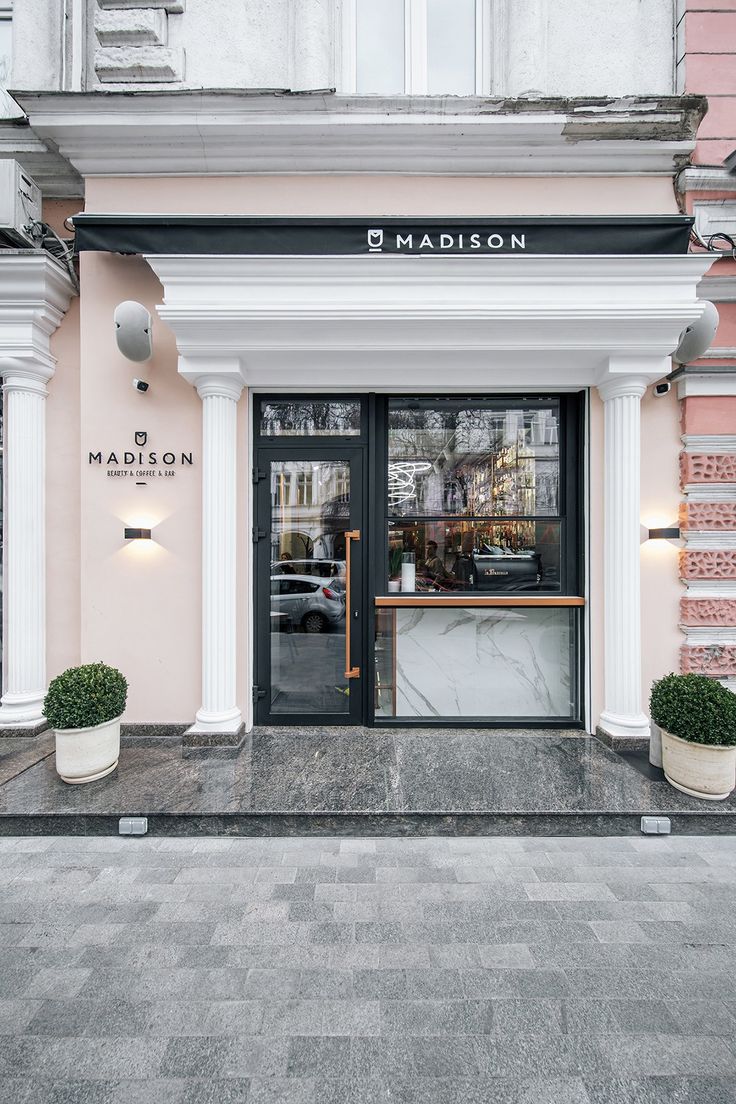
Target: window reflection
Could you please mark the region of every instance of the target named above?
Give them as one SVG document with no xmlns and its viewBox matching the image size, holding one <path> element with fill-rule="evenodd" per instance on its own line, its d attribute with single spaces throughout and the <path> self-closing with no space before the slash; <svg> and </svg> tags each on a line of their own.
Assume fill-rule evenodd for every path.
<svg viewBox="0 0 736 1104">
<path fill-rule="evenodd" d="M 525 515 L 555 516 L 559 510 L 559 412 L 557 402 L 544 406 L 509 408 L 476 405 L 451 400 L 430 405 L 393 401 L 389 410 L 388 512 L 394 516 L 454 515 L 458 516 Z"/>
<path fill-rule="evenodd" d="M 260 432 L 262 436 L 271 437 L 291 436 L 296 437 L 359 436 L 361 431 L 361 401 L 307 400 L 276 400 L 263 403 L 261 407 Z"/>
<path fill-rule="evenodd" d="M 390 590 L 401 589 L 401 558 L 408 552 L 414 552 L 416 567 L 415 591 L 485 591 L 507 592 L 537 590 L 560 591 L 560 540 L 561 526 L 558 521 L 446 520 L 428 521 L 389 521 L 389 570 Z"/>
</svg>

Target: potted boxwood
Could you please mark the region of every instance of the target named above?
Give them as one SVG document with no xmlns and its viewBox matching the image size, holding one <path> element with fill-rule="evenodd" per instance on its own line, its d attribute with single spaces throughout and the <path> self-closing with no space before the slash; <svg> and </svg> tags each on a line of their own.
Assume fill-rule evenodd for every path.
<svg viewBox="0 0 736 1104">
<path fill-rule="evenodd" d="M 120 746 L 120 719 L 125 707 L 128 687 L 125 677 L 116 669 L 99 662 L 68 669 L 51 682 L 44 703 L 44 714 L 51 728 L 55 730 L 57 772 L 64 781 L 71 784 L 79 784 L 103 778 L 114 770 L 118 763 Z"/>
<path fill-rule="evenodd" d="M 736 786 L 736 695 L 715 680 L 703 675 L 690 674 L 684 675 L 669 674 L 653 684 L 650 701 L 651 720 L 661 729 L 663 767 L 667 780 L 676 788 L 687 794 L 707 800 L 725 800 Z"/>
</svg>

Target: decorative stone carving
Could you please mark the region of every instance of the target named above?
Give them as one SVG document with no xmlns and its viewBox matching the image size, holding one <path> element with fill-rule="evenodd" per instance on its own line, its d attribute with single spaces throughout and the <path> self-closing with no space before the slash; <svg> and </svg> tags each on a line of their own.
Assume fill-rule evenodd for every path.
<svg viewBox="0 0 736 1104">
<path fill-rule="evenodd" d="M 706 625 L 720 627 L 736 626 L 736 599 L 704 599 L 682 598 L 680 603 L 681 619 L 682 623 L 688 626 Z"/>
<path fill-rule="evenodd" d="M 680 457 L 681 486 L 696 483 L 711 483 L 736 482 L 736 453 L 710 454 L 681 452 Z"/>
<path fill-rule="evenodd" d="M 683 580 L 696 579 L 727 579 L 736 578 L 736 551 L 726 550 L 685 550 L 680 553 L 680 576 Z"/>
<path fill-rule="evenodd" d="M 127 11 L 113 10 L 103 10 L 95 13 L 95 33 L 102 47 L 127 46 L 166 45 L 168 28 L 166 12 L 161 9 L 140 9 Z"/>
<path fill-rule="evenodd" d="M 182 13 L 184 4 L 161 0 L 98 0 L 99 9 L 95 14 L 95 31 L 101 47 L 95 51 L 94 65 L 98 80 L 103 83 L 169 83 L 184 80 L 184 55 L 182 50 L 172 50 L 167 47 L 169 13 Z"/>
<path fill-rule="evenodd" d="M 736 675 L 736 645 L 719 645 L 714 644 L 705 646 L 694 646 L 681 648 L 681 673 L 690 673 L 703 674 L 721 678 Z"/>
<path fill-rule="evenodd" d="M 680 504 L 679 521 L 681 530 L 696 530 L 713 531 L 736 530 L 736 503 L 722 502 L 707 503 L 703 502 L 688 502 Z"/>
</svg>

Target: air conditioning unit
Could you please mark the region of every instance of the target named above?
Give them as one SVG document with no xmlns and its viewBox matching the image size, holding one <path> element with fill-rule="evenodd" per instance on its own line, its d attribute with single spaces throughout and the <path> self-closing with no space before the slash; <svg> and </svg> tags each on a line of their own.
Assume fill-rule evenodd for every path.
<svg viewBox="0 0 736 1104">
<path fill-rule="evenodd" d="M 39 244 L 38 239 L 31 236 L 30 227 L 35 222 L 41 222 L 42 192 L 31 177 L 26 174 L 16 160 L 0 160 L 0 244 L 18 247 L 33 247 Z"/>
</svg>

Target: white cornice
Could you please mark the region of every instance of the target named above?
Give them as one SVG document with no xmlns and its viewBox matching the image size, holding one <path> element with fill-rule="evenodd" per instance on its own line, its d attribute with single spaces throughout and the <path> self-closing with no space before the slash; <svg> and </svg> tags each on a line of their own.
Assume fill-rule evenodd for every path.
<svg viewBox="0 0 736 1104">
<path fill-rule="evenodd" d="M 452 352 L 452 369 L 468 388 L 521 385 L 579 387 L 600 383 L 612 373 L 658 378 L 668 373 L 670 355 L 683 329 L 702 313 L 694 288 L 710 260 L 699 255 L 669 256 L 400 257 L 394 256 L 269 257 L 156 255 L 146 258 L 165 288 L 160 316 L 174 331 L 182 358 L 240 357 L 248 384 L 291 387 L 308 378 L 312 386 L 367 386 L 361 369 L 369 367 L 374 386 L 436 387 L 448 374 L 448 352 Z"/>
<path fill-rule="evenodd" d="M 20 250 L 0 250 L 0 360 L 13 361 L 15 374 L 22 374 L 25 363 L 33 374 L 38 374 L 37 366 L 46 377 L 52 374 L 54 361 L 49 348 L 50 337 L 59 325 L 75 292 L 69 275 L 65 268 L 47 253 L 42 251 Z"/>
<path fill-rule="evenodd" d="M 676 377 L 677 389 L 677 397 L 681 400 L 691 397 L 736 396 L 736 364 L 732 369 L 717 371 L 699 370 L 695 372 L 688 371 Z"/>
<path fill-rule="evenodd" d="M 699 297 L 716 303 L 725 302 L 736 302 L 736 275 L 727 275 L 705 276 L 698 288 Z"/>
<path fill-rule="evenodd" d="M 736 193 L 736 175 L 719 166 L 704 166 L 694 165 L 688 167 L 678 175 L 678 190 L 683 193 L 689 191 L 708 191 L 715 192 Z"/>
<path fill-rule="evenodd" d="M 609 100 L 551 100 L 523 101 L 454 97 L 341 97 L 319 93 L 310 96 L 182 91 L 165 93 L 15 93 L 35 133 L 58 149 L 82 175 L 106 175 L 351 172 L 388 172 L 509 175 L 518 174 L 583 173 L 612 175 L 651 174 L 671 175 L 677 163 L 691 154 L 701 102 L 698 98 L 656 97 Z"/>
</svg>

